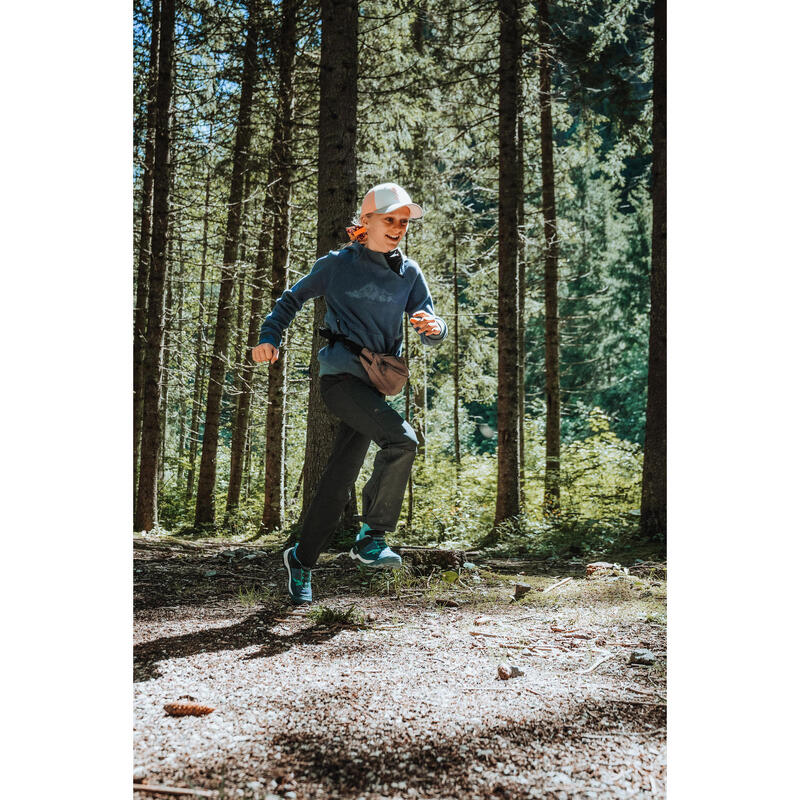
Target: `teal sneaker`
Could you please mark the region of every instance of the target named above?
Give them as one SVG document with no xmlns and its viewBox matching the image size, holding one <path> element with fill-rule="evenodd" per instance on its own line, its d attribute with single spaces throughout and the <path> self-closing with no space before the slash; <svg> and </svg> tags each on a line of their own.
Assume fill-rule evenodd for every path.
<svg viewBox="0 0 800 800">
<path fill-rule="evenodd" d="M 288 589 L 292 602 L 296 604 L 308 603 L 312 603 L 311 570 L 303 566 L 298 560 L 295 555 L 296 545 L 285 550 L 283 554 L 283 560 L 288 573 Z"/>
<path fill-rule="evenodd" d="M 361 530 L 356 539 L 356 543 L 350 551 L 351 558 L 368 567 L 396 569 L 402 567 L 402 558 L 387 546 L 384 532 L 371 530 L 364 523 Z"/>
</svg>

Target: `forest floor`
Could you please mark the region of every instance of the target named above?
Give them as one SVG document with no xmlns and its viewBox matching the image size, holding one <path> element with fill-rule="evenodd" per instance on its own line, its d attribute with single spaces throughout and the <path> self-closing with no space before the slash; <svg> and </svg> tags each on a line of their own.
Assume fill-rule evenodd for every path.
<svg viewBox="0 0 800 800">
<path fill-rule="evenodd" d="M 630 564 L 628 573 L 586 577 L 585 564 L 490 559 L 469 553 L 477 567 L 456 572 L 363 574 L 345 554 L 325 554 L 313 576 L 314 605 L 295 609 L 286 599 L 286 576 L 278 550 L 217 540 L 185 540 L 137 535 L 134 539 L 134 783 L 195 789 L 200 796 L 257 800 L 321 798 L 437 798 L 605 798 L 666 797 L 666 571 L 663 564 Z M 187 696 L 215 710 L 204 716 L 168 717 L 163 706 Z M 629 663 L 631 652 L 645 647 L 656 656 L 650 667 Z M 517 667 L 523 674 L 501 681 L 498 670 L 505 665 Z M 520 601 L 511 600 L 515 582 L 533 587 Z M 181 796 L 136 790 L 136 798 Z"/>
</svg>

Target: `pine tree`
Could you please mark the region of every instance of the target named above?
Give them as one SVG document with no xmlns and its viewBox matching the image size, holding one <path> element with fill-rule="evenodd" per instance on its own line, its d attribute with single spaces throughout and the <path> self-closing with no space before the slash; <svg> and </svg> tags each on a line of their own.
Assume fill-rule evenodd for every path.
<svg viewBox="0 0 800 800">
<path fill-rule="evenodd" d="M 518 236 L 517 220 L 520 186 L 517 157 L 518 74 L 521 50 L 518 0 L 499 0 L 500 26 L 499 119 L 498 139 L 499 149 L 498 261 L 497 341 L 498 345 L 497 408 L 497 471 L 498 481 L 495 517 L 495 526 L 520 513 L 519 481 L 518 358 Z"/>
<path fill-rule="evenodd" d="M 158 465 L 162 433 L 160 419 L 161 383 L 163 363 L 165 280 L 167 269 L 167 235 L 169 208 L 170 166 L 170 106 L 172 95 L 175 14 L 175 0 L 163 0 L 160 10 L 158 61 L 154 126 L 155 132 L 153 167 L 153 210 L 150 269 L 148 291 L 148 322 L 143 367 L 143 397 L 141 454 L 136 507 L 135 529 L 150 531 L 158 521 Z"/>
<path fill-rule="evenodd" d="M 142 190 L 140 235 L 138 253 L 135 316 L 134 325 L 134 365 L 133 388 L 134 401 L 133 418 L 134 422 L 133 445 L 134 503 L 136 496 L 136 482 L 139 465 L 143 403 L 143 368 L 147 326 L 147 301 L 151 252 L 153 188 L 153 174 L 154 170 L 156 94 L 159 67 L 158 60 L 158 45 L 160 26 L 160 0 L 152 0 L 149 71 L 147 81 L 147 112 L 145 156 Z"/>
<path fill-rule="evenodd" d="M 666 86 L 667 77 L 666 66 L 666 0 L 655 0 L 653 103 L 653 154 L 652 189 L 653 211 L 650 288 L 651 292 L 647 409 L 640 526 L 641 535 L 651 540 L 666 537 L 667 513 L 667 458 L 666 415 L 667 365 L 666 356 L 666 265 L 667 227 L 666 210 L 667 194 L 666 133 L 667 127 Z"/>
<path fill-rule="evenodd" d="M 358 3 L 354 0 L 321 0 L 322 28 L 319 87 L 317 222 L 317 257 L 337 248 L 357 206 L 356 157 L 357 86 L 358 70 Z M 305 454 L 303 469 L 303 516 L 306 512 L 332 448 L 337 421 L 323 405 L 319 390 L 319 366 L 316 356 L 324 343 L 316 330 L 323 326 L 326 307 L 324 298 L 316 298 L 314 308 L 314 326 Z"/>
<path fill-rule="evenodd" d="M 538 0 L 538 20 L 540 83 L 539 94 L 541 115 L 542 207 L 544 222 L 545 250 L 545 310 L 546 428 L 545 432 L 546 452 L 544 505 L 545 514 L 552 517 L 560 512 L 560 457 L 561 411 L 559 368 L 558 258 L 558 235 L 555 200 L 555 179 L 553 155 L 553 130 L 552 115 L 550 25 L 548 4 L 547 0 Z"/>
<path fill-rule="evenodd" d="M 248 25 L 242 70 L 240 103 L 234 150 L 226 232 L 214 343 L 214 348 L 208 385 L 207 402 L 195 514 L 195 526 L 213 524 L 215 516 L 216 465 L 219 433 L 219 423 L 226 368 L 228 361 L 227 352 L 231 328 L 232 302 L 241 223 L 244 180 L 252 132 L 251 123 L 253 93 L 258 74 L 258 61 L 257 56 L 259 25 L 257 0 L 248 0 Z"/>
</svg>

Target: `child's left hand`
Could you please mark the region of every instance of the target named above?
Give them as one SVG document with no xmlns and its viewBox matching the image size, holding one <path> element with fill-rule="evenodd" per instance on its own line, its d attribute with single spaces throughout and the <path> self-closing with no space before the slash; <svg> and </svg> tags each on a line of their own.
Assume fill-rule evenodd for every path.
<svg viewBox="0 0 800 800">
<path fill-rule="evenodd" d="M 441 333 L 441 328 L 435 317 L 427 312 L 421 310 L 414 313 L 410 318 L 410 322 L 418 333 L 429 335 L 437 335 Z"/>
</svg>

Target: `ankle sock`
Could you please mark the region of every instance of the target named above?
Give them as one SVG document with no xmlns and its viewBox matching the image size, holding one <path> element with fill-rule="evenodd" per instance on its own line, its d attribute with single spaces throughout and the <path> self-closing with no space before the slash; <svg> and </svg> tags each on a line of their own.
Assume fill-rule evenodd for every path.
<svg viewBox="0 0 800 800">
<path fill-rule="evenodd" d="M 385 532 L 383 531 L 372 529 L 365 523 L 363 523 L 359 532 L 356 537 L 356 542 L 360 541 L 367 535 L 375 535 L 381 537 L 385 537 Z"/>
<path fill-rule="evenodd" d="M 297 550 L 298 544 L 295 544 L 290 554 L 290 561 L 294 563 L 292 565 L 296 568 L 307 568 L 302 563 L 297 556 Z"/>
</svg>

